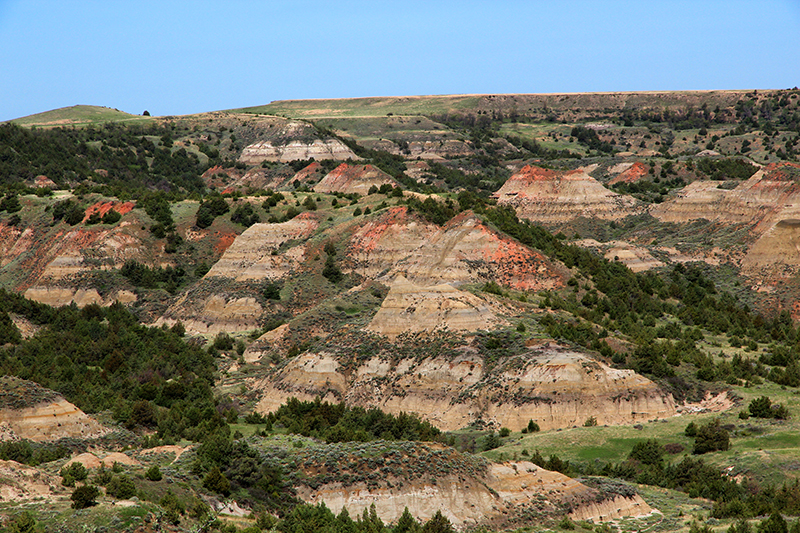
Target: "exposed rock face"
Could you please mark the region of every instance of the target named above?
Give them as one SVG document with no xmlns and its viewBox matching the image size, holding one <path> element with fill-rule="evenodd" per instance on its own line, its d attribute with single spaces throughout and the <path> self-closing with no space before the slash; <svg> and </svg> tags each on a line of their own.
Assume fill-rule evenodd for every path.
<svg viewBox="0 0 800 533">
<path fill-rule="evenodd" d="M 72 275 L 100 269 L 119 268 L 130 258 L 150 264 L 155 256 L 160 253 L 155 241 L 149 242 L 140 234 L 141 230 L 135 215 L 129 213 L 123 221 L 112 227 L 104 226 L 70 227 L 63 223 L 52 226 L 41 224 L 23 229 L 0 224 L 0 264 L 5 270 L 0 274 L 5 285 L 21 291 L 39 284 L 51 286 L 53 282 Z M 119 208 L 124 211 L 131 205 L 107 202 L 91 206 L 86 212 L 101 212 Z"/>
<path fill-rule="evenodd" d="M 619 182 L 632 183 L 638 181 L 647 175 L 648 171 L 647 166 L 640 162 L 636 162 L 632 163 L 622 163 L 608 170 L 612 172 L 619 169 L 619 173 L 609 181 L 609 186 Z"/>
<path fill-rule="evenodd" d="M 258 164 L 264 161 L 279 162 L 287 162 L 296 160 L 317 159 L 330 159 L 344 161 L 349 159 L 358 160 L 358 156 L 338 139 L 329 139 L 325 140 L 315 139 L 309 143 L 298 141 L 291 141 L 285 145 L 274 146 L 270 141 L 260 141 L 244 148 L 239 160 L 249 165 Z"/>
<path fill-rule="evenodd" d="M 329 193 L 357 193 L 361 195 L 366 195 L 371 187 L 379 187 L 385 184 L 395 187 L 399 185 L 390 175 L 371 165 L 350 165 L 342 163 L 323 178 L 314 188 L 314 192 Z"/>
<path fill-rule="evenodd" d="M 455 217 L 442 228 L 427 239 L 406 259 L 399 262 L 393 269 L 393 273 L 402 273 L 415 283 L 440 283 L 445 282 L 457 284 L 493 280 L 518 290 L 544 290 L 562 287 L 569 276 L 565 270 L 558 268 L 540 253 L 490 229 L 469 210 Z"/>
<path fill-rule="evenodd" d="M 800 267 L 800 219 L 793 218 L 780 220 L 763 234 L 758 239 L 748 251 L 742 261 L 741 266 L 743 274 L 755 279 L 769 281 L 794 275 Z"/>
<path fill-rule="evenodd" d="M 106 215 L 111 210 L 117 211 L 121 216 L 131 211 L 136 206 L 135 202 L 115 202 L 111 201 L 109 202 L 100 202 L 93 205 L 86 209 L 86 210 L 83 222 L 86 222 L 91 215 L 96 213 L 101 217 Z"/>
<path fill-rule="evenodd" d="M 520 525 L 514 510 L 539 502 L 547 512 L 556 513 L 558 506 L 564 505 L 574 508 L 570 516 L 575 519 L 605 521 L 626 516 L 638 516 L 650 513 L 650 508 L 639 496 L 595 502 L 597 492 L 562 474 L 545 470 L 530 462 L 490 464 L 486 473 L 481 476 L 466 476 L 446 475 L 437 477 L 435 483 L 420 480 L 408 483 L 394 481 L 391 487 L 381 482 L 382 487 L 369 489 L 364 483 L 343 487 L 341 483 L 330 483 L 313 490 L 304 487 L 298 494 L 308 503 L 323 501 L 336 515 L 345 507 L 351 516 L 359 516 L 374 504 L 376 513 L 386 523 L 396 523 L 406 508 L 418 521 L 428 521 L 438 510 L 459 529 L 490 523 Z"/>
<path fill-rule="evenodd" d="M 654 206 L 650 211 L 653 216 L 665 222 L 685 222 L 702 218 L 719 222 L 759 224 L 755 230 L 760 233 L 772 226 L 779 219 L 800 218 L 800 212 L 795 206 L 800 198 L 800 164 L 784 162 L 765 166 L 744 182 L 732 190 L 719 189 L 721 182 L 711 181 L 695 182 L 682 189 L 674 200 Z"/>
<path fill-rule="evenodd" d="M 65 437 L 91 438 L 100 436 L 108 432 L 106 428 L 54 392 L 26 380 L 5 376 L 0 381 L 2 388 L 0 392 L 0 440 L 27 439 L 38 442 L 54 441 Z"/>
<path fill-rule="evenodd" d="M 634 245 L 624 241 L 610 241 L 605 243 L 601 243 L 593 239 L 583 239 L 572 243 L 579 246 L 594 249 L 600 252 L 606 259 L 619 261 L 635 272 L 640 272 L 664 266 L 664 262 L 657 259 L 644 247 Z"/>
<path fill-rule="evenodd" d="M 39 442 L 52 441 L 67 437 L 82 438 L 91 438 L 101 436 L 109 431 L 75 406 L 62 398 L 52 402 L 18 410 L 0 409 L 0 424 L 6 425 L 13 433 L 17 437 Z"/>
<path fill-rule="evenodd" d="M 376 278 L 393 265 L 408 257 L 440 230 L 437 226 L 409 213 L 407 207 L 392 207 L 379 215 L 371 217 L 362 225 L 354 231 L 349 243 L 347 254 L 352 270 L 366 277 Z"/>
<path fill-rule="evenodd" d="M 259 164 L 264 161 L 279 162 L 287 162 L 295 160 L 318 159 L 331 159 L 344 161 L 349 159 L 358 160 L 358 156 L 339 140 L 334 138 L 326 139 L 320 139 L 318 133 L 310 124 L 303 122 L 274 119 L 267 132 L 261 136 L 261 140 L 245 147 L 239 158 L 241 162 L 251 165 Z"/>
<path fill-rule="evenodd" d="M 12 461 L 0 461 L 0 501 L 7 502 L 14 502 L 50 500 L 60 497 L 59 493 L 64 493 L 67 489 L 62 487 L 60 478 L 46 473 L 41 470 Z"/>
<path fill-rule="evenodd" d="M 156 321 L 155 326 L 164 324 L 171 326 L 180 321 L 188 333 L 214 335 L 225 332 L 247 331 L 257 329 L 264 310 L 254 297 L 227 298 L 223 295 L 213 294 L 195 303 L 201 307 L 195 312 L 186 309 L 186 304 L 190 297 L 185 295 L 169 308 L 165 315 Z"/>
<path fill-rule="evenodd" d="M 296 268 L 303 259 L 304 253 L 304 246 L 296 246 L 284 253 L 272 255 L 283 245 L 295 240 L 300 241 L 312 235 L 319 225 L 312 213 L 302 213 L 293 219 L 282 223 L 274 224 L 259 223 L 251 226 L 235 239 L 222 256 L 206 275 L 205 278 L 224 277 L 241 281 L 253 279 L 276 279 L 284 276 Z"/>
<path fill-rule="evenodd" d="M 630 370 L 616 370 L 583 355 L 557 346 L 547 345 L 505 360 L 490 368 L 485 367 L 483 357 L 470 351 L 451 359 L 434 355 L 421 360 L 407 359 L 393 360 L 390 355 L 376 356 L 346 372 L 334 353 L 305 353 L 290 361 L 254 387 L 263 393 L 257 408 L 259 412 L 272 412 L 290 397 L 311 401 L 317 396 L 332 402 L 344 401 L 349 405 L 377 407 L 389 413 L 414 412 L 445 431 L 457 430 L 478 420 L 519 431 L 533 419 L 543 429 L 579 426 L 592 416 L 601 424 L 625 424 L 677 414 L 672 396 L 662 392 L 654 383 Z"/>
<path fill-rule="evenodd" d="M 138 466 L 142 463 L 126 454 L 119 452 L 113 452 L 106 455 L 102 459 L 93 453 L 89 452 L 85 452 L 74 457 L 63 466 L 67 467 L 74 463 L 79 463 L 88 469 L 95 469 L 103 466 L 107 468 L 112 468 L 115 463 L 128 466 Z"/>
<path fill-rule="evenodd" d="M 116 302 L 127 304 L 135 302 L 137 298 L 136 294 L 127 290 L 120 290 L 104 298 L 93 288 L 88 289 L 51 286 L 37 286 L 29 288 L 25 291 L 24 296 L 29 299 L 55 307 L 70 305 L 74 303 L 77 307 L 82 308 L 88 305 L 93 304 L 104 306 L 109 306 Z"/>
<path fill-rule="evenodd" d="M 562 287 L 569 276 L 565 270 L 559 268 L 538 252 L 492 230 L 470 211 L 461 213 L 441 228 L 409 214 L 405 207 L 397 207 L 389 210 L 378 218 L 371 219 L 352 234 L 348 251 L 353 270 L 365 276 L 378 277 L 384 272 L 389 279 L 400 274 L 416 284 L 437 285 L 444 282 L 456 285 L 493 280 L 518 290 L 544 290 Z"/>
<path fill-rule="evenodd" d="M 610 220 L 618 220 L 642 211 L 640 203 L 631 197 L 615 193 L 607 189 L 588 174 L 594 167 L 589 167 L 567 172 L 550 170 L 528 165 L 510 177 L 502 187 L 494 194 L 500 204 L 513 206 L 520 217 L 535 221 L 551 223 L 565 222 L 580 216 Z"/>
<path fill-rule="evenodd" d="M 402 333 L 432 332 L 443 329 L 454 331 L 473 331 L 491 328 L 495 324 L 501 322 L 484 301 L 470 293 L 458 290 L 447 284 L 425 287 L 413 284 L 400 275 L 392 284 L 390 290 L 381 307 L 369 325 L 368 330 L 393 338 Z"/>
</svg>

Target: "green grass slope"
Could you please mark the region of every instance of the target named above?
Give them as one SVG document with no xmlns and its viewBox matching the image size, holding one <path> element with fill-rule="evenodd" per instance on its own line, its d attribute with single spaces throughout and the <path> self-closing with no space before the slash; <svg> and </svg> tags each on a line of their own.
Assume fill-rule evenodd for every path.
<svg viewBox="0 0 800 533">
<path fill-rule="evenodd" d="M 77 105 L 56 109 L 8 121 L 26 127 L 39 126 L 43 127 L 73 125 L 78 126 L 110 122 L 148 121 L 150 117 L 135 115 L 107 107 L 88 105 Z"/>
</svg>

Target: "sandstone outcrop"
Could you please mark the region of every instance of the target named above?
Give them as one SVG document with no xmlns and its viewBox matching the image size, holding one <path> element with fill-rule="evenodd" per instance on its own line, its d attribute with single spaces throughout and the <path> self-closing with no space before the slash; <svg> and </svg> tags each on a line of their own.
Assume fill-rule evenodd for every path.
<svg viewBox="0 0 800 533">
<path fill-rule="evenodd" d="M 481 355 L 469 349 L 454 357 L 431 355 L 422 359 L 393 359 L 390 353 L 375 356 L 352 367 L 352 361 L 345 367 L 340 361 L 341 356 L 331 352 L 301 354 L 253 385 L 262 397 L 257 406 L 259 412 L 272 412 L 290 397 L 311 401 L 317 396 L 331 402 L 345 401 L 349 405 L 377 407 L 389 413 L 414 412 L 443 430 L 450 431 L 465 427 L 479 420 L 495 426 L 519 431 L 533 419 L 543 429 L 579 426 L 592 416 L 601 425 L 630 424 L 639 421 L 676 415 L 676 407 L 672 396 L 661 391 L 654 383 L 630 370 L 617 370 L 577 352 L 548 344 L 488 366 Z"/>
<path fill-rule="evenodd" d="M 62 223 L 55 226 L 39 225 L 23 228 L 0 224 L 0 266 L 4 267 L 3 275 L 6 286 L 12 286 L 17 290 L 23 290 L 46 281 L 50 287 L 52 282 L 74 275 L 99 269 L 120 268 L 129 258 L 143 262 L 157 254 L 156 246 L 146 243 L 139 235 L 139 224 L 125 220 L 113 227 L 103 226 L 70 227 Z M 125 207 L 110 202 L 97 204 L 88 209 L 93 212 L 119 208 L 125 210 L 129 205 Z"/>
<path fill-rule="evenodd" d="M 97 290 L 93 288 L 76 288 L 52 286 L 34 286 L 25 291 L 24 296 L 29 299 L 55 307 L 70 305 L 74 303 L 77 307 L 82 308 L 88 305 L 93 304 L 104 306 L 109 306 L 116 302 L 127 304 L 135 302 L 137 298 L 136 294 L 127 290 L 119 290 L 112 294 L 105 297 L 101 296 Z"/>
<path fill-rule="evenodd" d="M 249 165 L 257 165 L 264 161 L 277 162 L 287 162 L 295 160 L 318 159 L 331 159 L 344 161 L 350 159 L 355 160 L 359 159 L 354 152 L 338 139 L 332 138 L 322 139 L 315 128 L 310 123 L 272 118 L 259 136 L 260 140 L 245 147 L 238 160 Z"/>
<path fill-rule="evenodd" d="M 66 489 L 61 487 L 61 480 L 56 476 L 51 475 L 39 469 L 31 467 L 12 461 L 0 461 L 0 502 L 8 502 L 47 501 L 60 497 L 59 493 L 66 492 Z"/>
<path fill-rule="evenodd" d="M 430 465 L 421 465 L 426 474 L 416 475 L 410 480 L 389 473 L 372 485 L 362 482 L 348 486 L 340 482 L 327 483 L 312 490 L 308 487 L 301 487 L 297 494 L 305 501 L 314 504 L 322 502 L 337 515 L 345 507 L 351 516 L 359 516 L 374 505 L 377 516 L 387 523 L 396 523 L 406 508 L 419 521 L 428 521 L 438 510 L 459 529 L 491 524 L 503 527 L 524 525 L 517 515 L 521 508 L 530 508 L 534 516 L 558 515 L 569 509 L 571 518 L 600 521 L 627 516 L 641 516 L 651 512 L 650 507 L 637 495 L 630 497 L 607 497 L 575 480 L 557 472 L 545 470 L 530 462 L 514 462 L 459 468 L 450 464 L 457 453 L 437 449 L 434 445 L 423 445 L 409 452 L 421 457 L 415 462 L 432 461 Z M 387 471 L 400 470 L 408 457 L 394 449 L 386 458 L 392 466 Z M 377 462 L 385 462 L 382 456 Z M 447 473 L 453 469 L 459 473 Z"/>
<path fill-rule="evenodd" d="M 264 310 L 255 297 L 233 297 L 229 298 L 222 294 L 212 294 L 204 297 L 189 291 L 168 309 L 166 313 L 155 322 L 156 326 L 166 325 L 170 327 L 180 321 L 187 332 L 192 334 L 211 335 L 216 335 L 224 332 L 228 333 L 258 329 Z"/>
<path fill-rule="evenodd" d="M 365 277 L 376 278 L 385 273 L 391 266 L 408 257 L 440 230 L 438 226 L 410 213 L 406 207 L 392 207 L 381 213 L 372 216 L 353 232 L 348 245 L 347 253 L 350 269 Z"/>
<path fill-rule="evenodd" d="M 758 239 L 748 250 L 741 263 L 742 274 L 754 279 L 769 283 L 777 279 L 784 279 L 795 275 L 800 267 L 800 219 L 796 218 L 780 220 L 763 234 Z"/>
<path fill-rule="evenodd" d="M 393 339 L 403 333 L 431 332 L 439 330 L 460 331 L 472 331 L 488 329 L 501 322 L 485 301 L 470 293 L 458 290 L 447 284 L 432 286 L 421 286 L 410 282 L 399 275 L 391 285 L 390 290 L 380 309 L 373 318 L 367 329 Z"/>
<path fill-rule="evenodd" d="M 517 290 L 547 290 L 563 287 L 569 276 L 566 269 L 559 268 L 540 253 L 525 246 L 491 229 L 469 210 L 456 216 L 442 228 L 427 239 L 405 259 L 398 262 L 390 273 L 403 275 L 416 283 L 446 283 L 459 284 L 473 282 L 495 281 Z"/>
<path fill-rule="evenodd" d="M 494 195 L 500 204 L 512 206 L 520 217 L 539 222 L 552 223 L 565 222 L 581 216 L 609 220 L 618 220 L 644 211 L 639 202 L 630 196 L 621 195 L 607 189 L 589 174 L 595 167 L 587 167 L 565 172 L 546 169 L 527 165 L 509 178 L 506 182 Z"/>
<path fill-rule="evenodd" d="M 614 173 L 618 171 L 619 173 L 609 181 L 609 186 L 620 182 L 631 183 L 638 181 L 647 175 L 648 171 L 648 167 L 640 162 L 634 162 L 632 163 L 621 163 L 609 169 L 609 172 Z"/>
<path fill-rule="evenodd" d="M 91 438 L 100 436 L 110 431 L 59 395 L 32 382 L 12 377 L 4 376 L 0 381 L 0 440 L 27 439 L 38 442 L 54 441 L 63 438 Z"/>
<path fill-rule="evenodd" d="M 630 269 L 635 272 L 640 272 L 664 266 L 664 262 L 654 257 L 647 248 L 641 246 L 637 246 L 624 241 L 610 241 L 605 243 L 601 243 L 593 239 L 584 239 L 573 242 L 573 244 L 583 247 L 594 249 L 603 255 L 606 259 L 618 261 L 624 264 Z"/>
<path fill-rule="evenodd" d="M 373 165 L 351 165 L 343 163 L 327 174 L 313 189 L 315 192 L 328 193 L 355 193 L 366 196 L 370 188 L 375 187 L 379 188 L 383 185 L 400 186 L 393 178 Z"/>
<path fill-rule="evenodd" d="M 470 211 L 462 212 L 441 228 L 409 213 L 405 207 L 395 207 L 370 220 L 353 232 L 348 248 L 351 269 L 362 275 L 388 280 L 400 275 L 415 283 L 422 285 L 481 283 L 495 281 L 517 290 L 546 290 L 562 287 L 569 276 L 566 270 L 557 266 L 541 254 L 491 229 Z"/>
<path fill-rule="evenodd" d="M 243 163 L 253 165 L 264 161 L 279 162 L 287 162 L 296 160 L 317 159 L 332 159 L 342 161 L 350 159 L 354 160 L 359 159 L 351 149 L 337 139 L 315 139 L 311 142 L 291 141 L 284 145 L 274 145 L 269 141 L 260 141 L 245 147 L 239 159 Z"/>
<path fill-rule="evenodd" d="M 714 181 L 701 181 L 695 182 L 682 189 L 673 200 L 654 206 L 650 211 L 653 216 L 664 222 L 684 222 L 700 219 L 730 223 L 756 224 L 756 232 L 761 233 L 771 227 L 777 220 L 789 218 L 800 218 L 800 212 L 796 206 L 800 197 L 800 164 L 784 162 L 765 166 L 735 188 L 730 190 L 719 188 L 722 182 Z"/>
<path fill-rule="evenodd" d="M 302 241 L 312 235 L 320 225 L 312 213 L 302 213 L 293 219 L 282 223 L 273 224 L 259 223 L 251 226 L 235 239 L 205 276 L 205 278 L 224 277 L 241 281 L 253 279 L 275 279 L 280 278 L 297 268 L 304 258 L 304 247 L 300 245 L 293 247 L 281 254 L 277 253 L 281 247 L 295 241 Z"/>
</svg>

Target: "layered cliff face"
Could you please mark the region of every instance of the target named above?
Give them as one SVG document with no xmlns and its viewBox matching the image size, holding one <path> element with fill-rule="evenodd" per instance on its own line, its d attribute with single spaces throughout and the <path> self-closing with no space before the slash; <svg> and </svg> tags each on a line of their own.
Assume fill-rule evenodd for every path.
<svg viewBox="0 0 800 533">
<path fill-rule="evenodd" d="M 760 237 L 748 251 L 742 261 L 742 272 L 747 276 L 768 278 L 785 277 L 795 273 L 800 264 L 800 219 L 793 218 L 780 220 Z"/>
<path fill-rule="evenodd" d="M 307 123 L 295 121 L 278 121 L 266 132 L 262 134 L 263 139 L 244 147 L 238 161 L 251 165 L 259 164 L 265 161 L 274 162 L 287 162 L 297 160 L 318 159 L 331 159 L 344 161 L 350 159 L 355 160 L 359 159 L 354 152 L 339 140 L 334 138 L 322 139 L 314 127 Z"/>
<path fill-rule="evenodd" d="M 393 178 L 373 165 L 351 165 L 343 163 L 330 172 L 318 183 L 314 187 L 314 192 L 329 193 L 356 193 L 365 196 L 372 187 L 379 188 L 383 185 L 400 186 Z"/>
<path fill-rule="evenodd" d="M 95 288 L 77 288 L 43 285 L 28 288 L 24 293 L 25 297 L 34 301 L 56 307 L 74 304 L 80 308 L 93 304 L 104 306 L 109 306 L 116 302 L 124 304 L 130 304 L 136 302 L 138 298 L 134 292 L 127 290 L 118 290 L 103 297 Z"/>
<path fill-rule="evenodd" d="M 222 277 L 234 279 L 238 281 L 281 278 L 298 267 L 304 258 L 303 242 L 317 230 L 319 223 L 313 213 L 303 213 L 288 221 L 274 224 L 260 223 L 251 226 L 235 239 L 205 276 L 205 278 Z M 289 245 L 289 249 L 279 254 L 281 247 Z M 294 242 L 298 242 L 297 246 L 290 246 Z"/>
<path fill-rule="evenodd" d="M 676 415 L 676 407 L 671 395 L 663 393 L 654 383 L 630 370 L 616 370 L 584 355 L 556 345 L 548 344 L 519 355 L 488 364 L 480 354 L 467 348 L 454 358 L 432 354 L 426 357 L 396 359 L 388 352 L 353 365 L 352 361 L 345 363 L 346 354 L 327 352 L 303 354 L 274 370 L 270 376 L 252 384 L 262 397 L 257 408 L 261 413 L 273 411 L 291 397 L 312 401 L 317 396 L 332 402 L 344 401 L 349 405 L 377 407 L 389 413 L 414 412 L 446 432 L 465 427 L 478 421 L 519 431 L 533 419 L 543 429 L 579 426 L 592 416 L 600 424 L 625 424 Z"/>
<path fill-rule="evenodd" d="M 527 165 L 509 178 L 506 182 L 494 195 L 500 204 L 513 206 L 519 217 L 535 221 L 553 224 L 572 220 L 578 217 L 597 218 L 608 220 L 618 220 L 644 211 L 638 201 L 629 196 L 620 195 L 609 190 L 589 175 L 595 166 L 582 168 L 572 171 L 555 171 Z"/>
<path fill-rule="evenodd" d="M 482 283 L 491 280 L 518 290 L 546 290 L 562 287 L 569 276 L 566 270 L 559 267 L 539 253 L 491 229 L 470 211 L 459 214 L 441 228 L 409 214 L 405 207 L 396 207 L 363 225 L 354 232 L 348 247 L 348 254 L 353 270 L 362 275 L 392 278 L 401 275 L 415 283 L 424 285 Z"/>
<path fill-rule="evenodd" d="M 254 330 L 258 328 L 264 313 L 264 309 L 256 298 L 248 296 L 242 297 L 230 297 L 224 294 L 214 293 L 207 295 L 207 287 L 201 286 L 179 298 L 155 323 L 156 326 L 166 325 L 171 326 L 179 322 L 183 324 L 186 331 L 192 334 L 209 335 L 213 336 L 223 332 L 227 333 Z"/>
<path fill-rule="evenodd" d="M 14 226 L 0 225 L 0 256 L 7 275 L 13 275 L 16 279 L 15 289 L 22 290 L 37 284 L 41 280 L 57 281 L 68 276 L 96 269 L 119 268 L 129 259 L 141 259 L 153 253 L 142 240 L 137 229 L 128 220 L 113 227 L 95 226 L 75 228 L 63 225 L 53 227 L 38 225 L 22 229 Z"/>
<path fill-rule="evenodd" d="M 96 438 L 110 431 L 59 395 L 32 382 L 9 376 L 5 376 L 0 379 L 0 441 L 7 440 L 27 439 L 38 442 L 56 441 L 62 438 Z"/>
<path fill-rule="evenodd" d="M 348 243 L 347 254 L 351 270 L 366 277 L 376 278 L 385 273 L 395 264 L 407 258 L 439 231 L 439 227 L 421 218 L 410 213 L 406 207 L 393 207 L 380 214 L 369 219 L 354 231 Z"/>
<path fill-rule="evenodd" d="M 566 269 L 560 268 L 539 253 L 491 229 L 469 210 L 455 217 L 426 240 L 405 259 L 398 262 L 392 270 L 393 273 L 401 273 L 416 283 L 440 283 L 445 282 L 457 285 L 472 282 L 483 282 L 492 280 L 517 290 L 548 290 L 563 287 L 569 276 Z"/>
<path fill-rule="evenodd" d="M 800 218 L 795 205 L 800 198 L 800 164 L 790 163 L 779 163 L 765 166 L 748 179 L 732 190 L 720 189 L 721 182 L 711 181 L 700 181 L 692 183 L 680 191 L 674 200 L 655 205 L 649 213 L 663 222 L 686 222 L 703 218 L 709 220 L 730 223 L 756 224 L 756 231 L 760 233 L 772 226 L 777 220 L 785 218 Z"/>
<path fill-rule="evenodd" d="M 346 485 L 340 482 L 327 483 L 314 489 L 302 486 L 297 493 L 304 501 L 315 504 L 321 501 L 337 515 L 345 507 L 351 516 L 359 516 L 374 505 L 375 513 L 386 523 L 396 523 L 406 508 L 419 521 L 428 521 L 438 510 L 459 530 L 487 524 L 502 528 L 525 525 L 518 511 L 529 508 L 533 516 L 563 515 L 567 511 L 573 519 L 605 521 L 615 518 L 641 516 L 652 511 L 638 495 L 629 498 L 606 496 L 562 474 L 545 470 L 528 461 L 488 464 L 473 461 L 471 465 L 459 453 L 432 445 L 411 445 L 406 449 L 392 450 L 379 455 L 371 461 L 390 465 L 377 482 Z M 357 463 L 366 450 L 353 451 L 342 446 L 341 454 L 347 454 Z M 301 465 L 308 466 L 308 475 L 318 475 L 320 471 L 313 462 L 300 460 Z M 408 475 L 412 462 L 423 463 L 423 474 Z"/>
<path fill-rule="evenodd" d="M 388 337 L 392 339 L 403 333 L 433 332 L 438 330 L 459 331 L 473 331 L 489 329 L 502 322 L 490 308 L 487 303 L 471 293 L 460 291 L 447 284 L 432 286 L 421 286 L 410 282 L 399 275 L 391 285 L 389 293 L 367 328 L 368 330 Z"/>
</svg>

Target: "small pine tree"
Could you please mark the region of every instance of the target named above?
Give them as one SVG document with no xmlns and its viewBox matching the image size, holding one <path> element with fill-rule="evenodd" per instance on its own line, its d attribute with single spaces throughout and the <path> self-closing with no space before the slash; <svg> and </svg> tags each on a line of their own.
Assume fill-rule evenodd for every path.
<svg viewBox="0 0 800 533">
<path fill-rule="evenodd" d="M 77 509 L 83 509 L 97 504 L 96 500 L 100 495 L 100 491 L 95 485 L 82 485 L 74 490 L 71 496 L 72 504 L 72 508 Z"/>
</svg>

